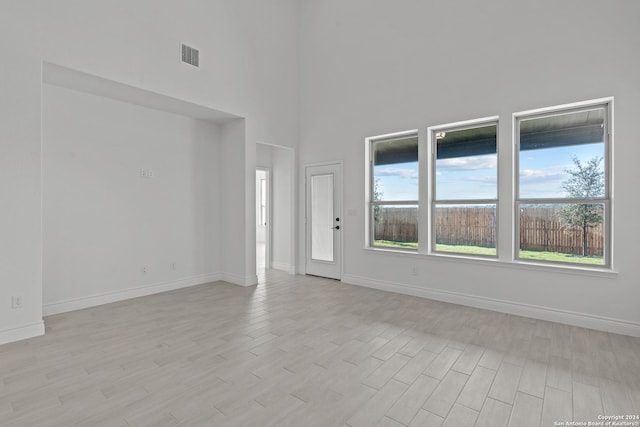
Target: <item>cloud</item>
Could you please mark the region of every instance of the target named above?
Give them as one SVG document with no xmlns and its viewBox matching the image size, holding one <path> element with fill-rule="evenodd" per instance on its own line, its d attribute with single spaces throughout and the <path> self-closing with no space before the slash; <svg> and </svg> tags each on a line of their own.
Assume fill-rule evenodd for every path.
<svg viewBox="0 0 640 427">
<path fill-rule="evenodd" d="M 497 177 L 494 175 L 490 176 L 470 176 L 466 178 L 466 181 L 476 182 L 478 183 L 495 185 L 497 182 Z"/>
<path fill-rule="evenodd" d="M 550 182 L 557 181 L 564 178 L 566 174 L 562 170 L 558 170 L 554 168 L 555 169 L 526 169 L 520 171 L 520 181 L 523 183 L 529 183 Z"/>
<path fill-rule="evenodd" d="M 441 169 L 445 169 L 459 171 L 469 171 L 487 169 L 494 169 L 497 165 L 497 158 L 494 154 L 490 156 L 480 156 L 462 157 L 438 160 L 436 168 Z"/>
<path fill-rule="evenodd" d="M 465 175 L 467 176 L 452 176 L 442 179 L 437 180 L 438 191 L 446 193 L 453 192 L 452 194 L 458 195 L 463 194 L 468 197 L 472 194 L 478 195 L 478 191 L 484 191 L 486 189 L 492 192 L 493 196 L 486 196 L 486 198 L 495 198 L 497 178 L 495 175 L 489 176 Z M 480 197 L 485 199 L 485 196 Z"/>
<path fill-rule="evenodd" d="M 390 168 L 375 169 L 375 177 L 382 176 L 394 176 L 406 179 L 418 179 L 419 175 L 418 170 L 406 168 L 398 168 L 388 167 Z"/>
</svg>

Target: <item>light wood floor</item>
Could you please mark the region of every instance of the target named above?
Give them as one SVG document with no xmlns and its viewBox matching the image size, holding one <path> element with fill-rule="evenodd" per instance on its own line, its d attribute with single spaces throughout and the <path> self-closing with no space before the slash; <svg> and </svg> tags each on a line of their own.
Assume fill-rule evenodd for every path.
<svg viewBox="0 0 640 427">
<path fill-rule="evenodd" d="M 0 426 L 15 426 L 443 426 L 553 426 L 554 421 L 596 421 L 599 415 L 640 414 L 640 339 L 606 333 L 346 285 L 334 281 L 306 276 L 292 276 L 270 271 L 255 288 L 244 288 L 219 282 L 45 318 L 46 336 L 0 346 Z"/>
</svg>

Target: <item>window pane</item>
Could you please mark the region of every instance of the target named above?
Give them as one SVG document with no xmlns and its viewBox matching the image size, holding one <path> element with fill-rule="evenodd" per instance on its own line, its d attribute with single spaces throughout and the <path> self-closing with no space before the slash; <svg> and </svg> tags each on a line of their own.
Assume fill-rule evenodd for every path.
<svg viewBox="0 0 640 427">
<path fill-rule="evenodd" d="M 604 251 L 605 237 L 604 216 L 605 208 L 604 204 L 526 204 L 520 205 L 520 239 L 519 258 L 536 260 L 600 265 L 604 264 Z"/>
<path fill-rule="evenodd" d="M 418 139 L 415 135 L 410 137 L 385 141 L 378 141 L 373 143 L 373 201 L 405 201 L 418 200 Z"/>
<path fill-rule="evenodd" d="M 604 108 L 539 118 L 520 120 L 519 184 L 520 198 L 562 198 L 605 197 L 605 175 Z"/>
<path fill-rule="evenodd" d="M 334 262 L 334 232 L 332 228 L 334 223 L 333 214 L 334 210 L 333 205 L 334 198 L 333 187 L 333 174 L 328 174 L 324 175 L 315 175 L 311 177 L 311 258 L 315 260 Z"/>
<path fill-rule="evenodd" d="M 436 205 L 434 210 L 435 234 L 436 251 L 461 253 L 466 254 L 496 256 L 496 204 L 470 204 L 468 205 Z"/>
<path fill-rule="evenodd" d="M 497 199 L 497 160 L 496 125 L 475 128 L 454 131 L 436 132 L 436 200 L 444 200 Z"/>
<path fill-rule="evenodd" d="M 374 245 L 386 247 L 397 248 L 417 249 L 418 239 L 418 205 L 401 205 L 395 206 L 385 205 L 383 206 L 372 206 L 373 211 L 372 215 L 374 227 Z"/>
</svg>

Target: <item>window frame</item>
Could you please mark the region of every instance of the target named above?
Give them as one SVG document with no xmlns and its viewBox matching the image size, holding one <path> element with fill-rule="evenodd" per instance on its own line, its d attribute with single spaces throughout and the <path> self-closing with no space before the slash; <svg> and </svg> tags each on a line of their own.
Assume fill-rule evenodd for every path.
<svg viewBox="0 0 640 427">
<path fill-rule="evenodd" d="M 444 255 L 455 257 L 467 257 L 489 259 L 494 260 L 499 258 L 499 186 L 500 182 L 499 115 L 427 127 L 427 132 L 429 152 L 428 173 L 429 184 L 428 207 L 428 221 L 429 225 L 428 246 L 430 254 Z M 438 200 L 436 191 L 437 181 L 437 170 L 436 166 L 437 156 L 437 133 L 444 132 L 451 132 L 490 126 L 495 124 L 496 132 L 496 199 L 448 199 Z M 461 252 L 440 251 L 436 250 L 436 223 L 435 214 L 437 205 L 477 205 L 480 204 L 495 204 L 495 255 L 472 254 Z"/>
<path fill-rule="evenodd" d="M 365 138 L 367 152 L 365 157 L 367 161 L 366 169 L 368 170 L 367 177 L 366 208 L 367 210 L 365 232 L 366 232 L 366 247 L 373 249 L 379 249 L 404 252 L 417 253 L 420 249 L 420 240 L 418 237 L 417 249 L 402 247 L 394 247 L 379 245 L 375 245 L 375 231 L 374 210 L 376 206 L 393 206 L 398 205 L 413 206 L 417 206 L 418 210 L 418 233 L 420 233 L 420 193 L 422 185 L 420 176 L 422 171 L 420 159 L 422 149 L 419 136 L 419 132 L 417 129 L 409 130 Z M 395 140 L 405 140 L 414 136 L 418 142 L 418 199 L 412 200 L 378 201 L 373 201 L 374 195 L 375 178 L 374 175 L 374 144 L 384 142 L 391 142 Z"/>
<path fill-rule="evenodd" d="M 520 263 L 570 267 L 588 270 L 592 269 L 609 270 L 613 268 L 612 244 L 613 222 L 613 209 L 612 205 L 613 193 L 613 97 L 604 98 L 537 109 L 518 112 L 512 114 L 513 143 L 514 145 L 512 161 L 513 169 L 513 216 L 514 232 L 512 256 L 513 260 Z M 524 120 L 544 118 L 593 110 L 601 107 L 604 111 L 603 123 L 604 127 L 603 133 L 605 180 L 604 196 L 593 198 L 560 198 L 554 197 L 532 198 L 520 198 L 520 123 Z M 570 262 L 547 260 L 534 260 L 520 257 L 520 206 L 530 204 L 555 204 L 600 204 L 604 205 L 603 222 L 604 239 L 603 246 L 603 264 L 574 263 Z"/>
</svg>

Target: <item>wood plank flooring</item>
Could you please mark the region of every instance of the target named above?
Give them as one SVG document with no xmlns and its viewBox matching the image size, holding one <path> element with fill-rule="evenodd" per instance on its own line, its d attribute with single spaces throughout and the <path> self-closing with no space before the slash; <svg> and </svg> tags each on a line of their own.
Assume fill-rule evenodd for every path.
<svg viewBox="0 0 640 427">
<path fill-rule="evenodd" d="M 640 414 L 640 339 L 346 285 L 330 280 L 268 271 L 257 287 L 245 288 L 218 282 L 63 314 L 45 318 L 46 336 L 0 346 L 0 426 L 20 426 L 354 426 L 553 426 L 554 421 L 597 421 L 597 415 Z"/>
</svg>

